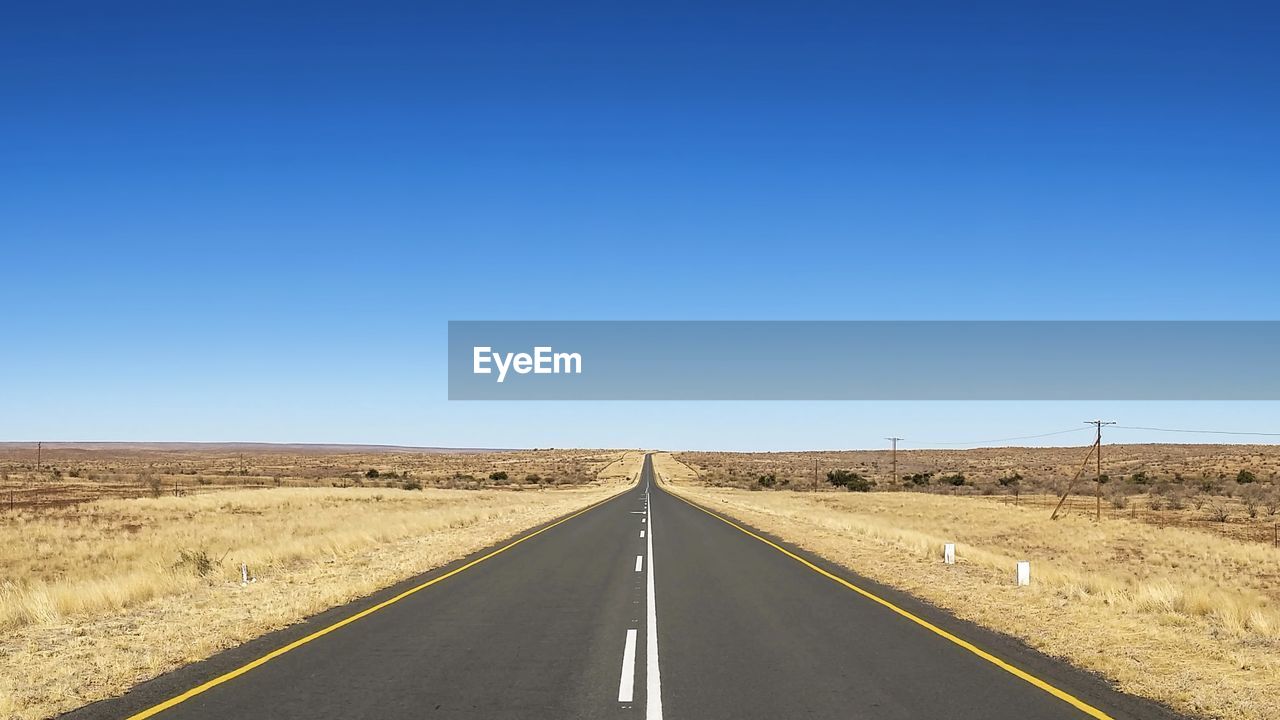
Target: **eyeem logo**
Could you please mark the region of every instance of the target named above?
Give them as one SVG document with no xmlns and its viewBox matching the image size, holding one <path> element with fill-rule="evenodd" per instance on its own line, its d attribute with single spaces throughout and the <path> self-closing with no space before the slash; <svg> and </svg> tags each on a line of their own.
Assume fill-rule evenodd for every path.
<svg viewBox="0 0 1280 720">
<path fill-rule="evenodd" d="M 473 346 L 473 374 L 490 374 L 497 370 L 497 383 L 503 383 L 508 372 L 512 370 L 518 374 L 582 374 L 582 356 L 578 353 L 570 353 L 554 352 L 551 346 L 535 346 L 532 353 L 495 353 L 489 346 Z"/>
</svg>

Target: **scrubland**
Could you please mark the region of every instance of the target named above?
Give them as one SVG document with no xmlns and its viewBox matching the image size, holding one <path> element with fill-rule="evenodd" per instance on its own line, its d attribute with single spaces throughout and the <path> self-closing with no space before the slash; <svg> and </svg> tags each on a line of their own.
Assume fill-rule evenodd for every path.
<svg viewBox="0 0 1280 720">
<path fill-rule="evenodd" d="M 691 452 L 678 455 L 706 485 L 762 490 L 761 478 L 775 489 L 809 490 L 828 489 L 827 472 L 843 470 L 861 477 L 874 492 L 909 490 L 916 493 L 994 497 L 1010 503 L 1048 506 L 1050 510 L 1075 475 L 1085 466 L 1065 509 L 1094 516 L 1100 504 L 1103 517 L 1137 520 L 1162 527 L 1172 525 L 1194 528 L 1217 535 L 1271 544 L 1275 541 L 1280 517 L 1280 445 L 1104 445 L 1103 474 L 1105 481 L 1099 489 L 1095 461 L 1085 462 L 1087 447 L 1012 447 L 963 450 L 898 450 L 896 478 L 889 450 L 752 453 Z M 1100 488 L 1101 502 L 1094 498 Z"/>
<path fill-rule="evenodd" d="M 464 556 L 517 533 L 617 493 L 639 473 L 642 452 L 544 452 L 441 454 L 415 457 L 410 453 L 334 457 L 319 451 L 293 455 L 271 453 L 232 459 L 230 479 L 242 478 L 238 464 L 261 468 L 269 459 L 286 481 L 264 487 L 174 482 L 192 475 L 165 473 L 166 480 L 183 491 L 154 493 L 144 486 L 141 496 L 103 490 L 101 499 L 74 502 L 56 486 L 63 481 L 82 494 L 93 493 L 92 478 L 42 475 L 40 491 L 60 502 L 15 503 L 0 514 L 0 717 L 42 718 L 121 692 L 138 682 Z M 154 457 L 117 449 L 115 458 L 79 456 L 79 465 L 122 475 L 153 472 Z M 177 453 L 183 463 L 208 466 L 225 460 L 196 450 Z M 417 479 L 445 477 L 471 490 L 436 487 Z M 309 475 L 309 469 L 327 466 L 334 473 Z M 558 474 L 561 482 L 551 485 L 544 478 Z M 138 491 L 136 479 L 121 484 Z M 382 467 L 375 482 L 368 471 Z M 242 566 L 252 581 L 242 584 Z"/>
<path fill-rule="evenodd" d="M 1052 522 L 1050 497 L 1032 503 L 999 495 L 903 492 L 812 491 L 812 483 L 790 484 L 804 491 L 768 491 L 707 484 L 735 462 L 730 454 L 716 454 L 719 465 L 683 468 L 672 456 L 655 456 L 655 467 L 673 492 L 795 544 L 872 579 L 900 588 L 969 620 L 1022 639 L 1038 649 L 1109 678 L 1127 692 L 1160 700 L 1184 712 L 1208 717 L 1261 719 L 1280 717 L 1280 551 L 1271 545 L 1185 524 L 1163 523 L 1113 509 L 1099 522 L 1093 519 L 1093 498 L 1076 498 L 1073 511 Z M 1015 562 L 1031 561 L 1032 586 L 1015 587 Z M 734 475 L 762 472 L 761 455 L 748 455 Z M 958 564 L 942 564 L 942 544 L 956 542 Z"/>
</svg>

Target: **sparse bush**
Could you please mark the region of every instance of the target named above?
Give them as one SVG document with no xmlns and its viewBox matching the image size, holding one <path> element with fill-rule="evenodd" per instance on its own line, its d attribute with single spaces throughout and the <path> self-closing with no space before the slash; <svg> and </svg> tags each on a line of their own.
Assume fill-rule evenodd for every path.
<svg viewBox="0 0 1280 720">
<path fill-rule="evenodd" d="M 764 488 L 773 488 L 777 483 L 777 479 L 774 473 L 770 473 L 759 476 L 757 480 L 758 486 Z"/>
<path fill-rule="evenodd" d="M 210 556 L 206 550 L 195 550 L 179 549 L 179 560 L 173 566 L 175 571 L 187 571 L 198 577 L 206 577 L 212 572 L 217 563 Z"/>
<path fill-rule="evenodd" d="M 524 481 L 527 484 L 537 484 L 541 482 L 542 478 L 537 474 L 529 474 L 525 476 Z"/>
<path fill-rule="evenodd" d="M 497 471 L 490 473 L 489 480 L 498 483 L 506 483 L 508 480 L 508 473 L 504 471 Z"/>
<path fill-rule="evenodd" d="M 964 486 L 966 483 L 966 477 L 961 473 L 954 473 L 950 475 L 942 476 L 939 480 L 940 483 L 950 485 L 956 487 Z"/>
<path fill-rule="evenodd" d="M 417 480 L 406 480 L 401 483 L 402 490 L 422 490 L 423 487 L 421 482 Z"/>
<path fill-rule="evenodd" d="M 1008 488 L 1019 486 L 1023 478 L 1020 473 L 1014 472 L 1013 474 L 998 478 L 998 482 L 1000 486 Z"/>
<path fill-rule="evenodd" d="M 1225 523 L 1230 519 L 1230 509 L 1225 502 L 1216 499 L 1209 504 L 1209 510 L 1210 518 L 1216 522 Z"/>
<path fill-rule="evenodd" d="M 926 486 L 930 484 L 933 474 L 932 472 L 927 472 L 923 473 L 916 473 L 902 476 L 903 484 L 909 484 L 915 486 Z"/>
<path fill-rule="evenodd" d="M 1241 494 L 1241 498 L 1246 512 L 1250 518 L 1255 518 L 1258 516 L 1260 507 L 1265 501 L 1266 492 L 1261 488 L 1257 486 L 1250 486 L 1245 488 Z"/>
<path fill-rule="evenodd" d="M 377 469 L 371 468 L 365 473 L 365 477 L 369 479 L 376 479 L 380 477 L 380 473 Z"/>
<path fill-rule="evenodd" d="M 835 470 L 827 472 L 827 481 L 832 485 L 838 487 L 842 487 L 854 492 L 869 492 L 875 484 L 873 481 L 867 479 L 855 472 L 848 470 Z"/>
<path fill-rule="evenodd" d="M 157 476 L 150 472 L 145 472 L 140 475 L 143 486 L 151 497 L 158 498 L 162 495 L 162 480 Z"/>
<path fill-rule="evenodd" d="M 1149 484 L 1151 479 L 1145 471 L 1141 471 L 1132 474 L 1129 479 L 1132 483 L 1140 485 L 1145 485 Z"/>
</svg>

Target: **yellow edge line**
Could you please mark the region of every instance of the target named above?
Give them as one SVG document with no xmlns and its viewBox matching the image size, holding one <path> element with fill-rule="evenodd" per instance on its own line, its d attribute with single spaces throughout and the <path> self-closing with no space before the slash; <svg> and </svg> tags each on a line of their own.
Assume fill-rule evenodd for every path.
<svg viewBox="0 0 1280 720">
<path fill-rule="evenodd" d="M 1049 683 L 1003 660 L 998 657 L 886 600 L 831 573 L 769 540 L 673 492 L 667 492 L 672 496 L 752 537 L 797 561 L 812 570 L 879 604 L 905 618 L 923 627 L 1013 675 L 1071 705 L 1097 720 L 1115 720 L 1111 716 Z"/>
<path fill-rule="evenodd" d="M 248 672 L 280 656 L 408 597 L 422 590 L 468 569 L 495 556 L 624 494 L 633 487 L 624 490 L 550 524 L 451 571 L 404 591 L 393 597 L 292 642 L 246 664 L 154 706 L 128 717 L 127 720 L 142 720 L 153 716 Z"/>
</svg>

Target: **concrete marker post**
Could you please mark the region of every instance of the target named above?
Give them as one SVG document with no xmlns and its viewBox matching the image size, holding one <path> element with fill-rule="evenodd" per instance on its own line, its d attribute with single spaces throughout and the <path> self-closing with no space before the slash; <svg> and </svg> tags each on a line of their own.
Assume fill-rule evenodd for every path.
<svg viewBox="0 0 1280 720">
<path fill-rule="evenodd" d="M 956 561 L 955 552 L 955 543 L 946 543 L 944 546 L 944 563 L 950 565 L 954 565 Z"/>
<path fill-rule="evenodd" d="M 1030 565 L 1029 561 L 1017 561 L 1017 586 L 1029 586 L 1030 582 Z"/>
</svg>

